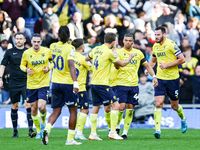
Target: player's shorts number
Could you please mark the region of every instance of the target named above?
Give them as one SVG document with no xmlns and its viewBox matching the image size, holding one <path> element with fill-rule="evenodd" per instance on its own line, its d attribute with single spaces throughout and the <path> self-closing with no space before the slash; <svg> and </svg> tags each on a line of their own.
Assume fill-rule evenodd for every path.
<svg viewBox="0 0 200 150">
<path fill-rule="evenodd" d="M 52 55 L 53 59 L 54 66 L 54 70 L 56 67 L 58 70 L 62 70 L 64 67 L 64 61 L 62 56 L 58 56 L 54 62 L 54 60 L 56 56 L 57 55 Z M 59 64 L 59 62 L 60 62 L 60 63 Z"/>
</svg>

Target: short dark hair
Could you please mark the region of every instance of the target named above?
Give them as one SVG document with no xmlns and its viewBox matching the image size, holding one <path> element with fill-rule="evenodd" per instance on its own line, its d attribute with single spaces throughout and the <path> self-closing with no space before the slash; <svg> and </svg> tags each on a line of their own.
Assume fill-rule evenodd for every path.
<svg viewBox="0 0 200 150">
<path fill-rule="evenodd" d="M 31 38 L 32 39 L 34 37 L 40 37 L 42 41 L 42 38 L 40 34 L 36 33 L 34 33 Z"/>
<path fill-rule="evenodd" d="M 60 41 L 64 43 L 66 43 L 69 39 L 70 35 L 69 28 L 66 26 L 61 26 L 59 29 L 58 34 L 60 38 Z"/>
<path fill-rule="evenodd" d="M 132 37 L 133 39 L 133 35 L 130 33 L 128 33 L 123 36 L 125 37 Z"/>
<path fill-rule="evenodd" d="M 183 47 L 183 52 L 188 51 L 188 50 L 192 51 L 192 47 L 193 46 L 190 45 L 186 46 L 184 49 Z"/>
<path fill-rule="evenodd" d="M 26 38 L 25 34 L 23 32 L 19 32 L 15 34 L 15 39 L 17 35 L 23 35 L 24 37 L 25 38 Z"/>
<path fill-rule="evenodd" d="M 160 26 L 155 29 L 156 30 L 161 30 L 161 31 L 163 34 L 167 32 L 166 31 L 164 27 Z"/>
<path fill-rule="evenodd" d="M 106 33 L 104 37 L 105 43 L 109 43 L 110 45 L 114 40 L 115 42 L 116 36 L 116 34 L 114 33 L 109 32 L 107 33 Z"/>
<path fill-rule="evenodd" d="M 77 50 L 84 44 L 84 40 L 81 38 L 76 38 L 78 39 L 73 40 L 71 44 L 75 47 L 76 51 Z"/>
</svg>

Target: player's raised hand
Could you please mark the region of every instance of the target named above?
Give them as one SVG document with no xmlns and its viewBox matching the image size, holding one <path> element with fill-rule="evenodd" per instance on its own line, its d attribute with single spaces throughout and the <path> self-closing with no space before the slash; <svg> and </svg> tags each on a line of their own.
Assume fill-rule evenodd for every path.
<svg viewBox="0 0 200 150">
<path fill-rule="evenodd" d="M 44 66 L 43 72 L 46 73 L 48 73 L 50 70 L 50 68 L 46 66 Z"/>
<path fill-rule="evenodd" d="M 33 69 L 32 71 L 31 68 L 27 68 L 27 70 L 26 70 L 28 75 L 33 75 L 34 73 Z"/>
<path fill-rule="evenodd" d="M 152 81 L 154 87 L 157 87 L 158 85 L 158 81 L 156 77 L 154 77 Z"/>
<path fill-rule="evenodd" d="M 167 64 L 160 62 L 158 63 L 160 63 L 159 67 L 162 69 L 166 69 L 167 68 Z"/>
</svg>

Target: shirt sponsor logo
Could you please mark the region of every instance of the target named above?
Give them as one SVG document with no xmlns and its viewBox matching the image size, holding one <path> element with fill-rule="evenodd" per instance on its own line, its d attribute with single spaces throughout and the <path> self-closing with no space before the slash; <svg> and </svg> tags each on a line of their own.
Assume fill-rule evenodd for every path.
<svg viewBox="0 0 200 150">
<path fill-rule="evenodd" d="M 132 60 L 128 63 L 133 64 L 137 64 L 137 60 Z"/>
<path fill-rule="evenodd" d="M 166 56 L 166 53 L 164 52 L 159 52 L 161 53 L 157 53 L 157 57 L 164 56 Z"/>
<path fill-rule="evenodd" d="M 45 61 L 44 60 L 41 60 L 37 61 L 32 61 L 31 63 L 32 65 L 36 65 L 45 64 Z"/>
</svg>

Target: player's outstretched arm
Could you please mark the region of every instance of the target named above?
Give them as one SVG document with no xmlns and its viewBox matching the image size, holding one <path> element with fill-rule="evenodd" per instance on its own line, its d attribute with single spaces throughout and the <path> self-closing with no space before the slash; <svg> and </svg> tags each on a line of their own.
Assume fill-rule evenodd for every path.
<svg viewBox="0 0 200 150">
<path fill-rule="evenodd" d="M 0 67 L 0 88 L 3 88 L 3 78 L 2 80 L 4 72 L 5 71 L 5 67 L 6 66 L 2 65 Z"/>
<path fill-rule="evenodd" d="M 68 60 L 68 63 L 70 74 L 74 82 L 73 86 L 73 90 L 75 94 L 77 94 L 79 90 L 79 87 L 76 76 L 76 72 L 74 64 L 74 60 Z"/>
<path fill-rule="evenodd" d="M 154 71 L 150 65 L 148 64 L 150 63 L 145 62 L 147 63 L 144 63 L 142 64 L 150 74 L 152 77 L 153 75 L 153 81 L 152 82 L 154 87 L 157 87 L 158 85 L 157 77 L 156 76 Z"/>
<path fill-rule="evenodd" d="M 120 67 L 124 67 L 131 61 L 134 56 L 134 54 L 132 53 L 130 53 L 129 58 L 127 60 L 123 61 L 120 60 L 120 59 L 115 62 L 114 65 L 116 69 L 119 69 Z"/>
</svg>

